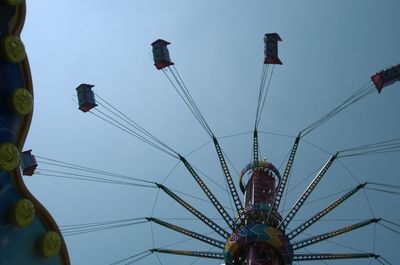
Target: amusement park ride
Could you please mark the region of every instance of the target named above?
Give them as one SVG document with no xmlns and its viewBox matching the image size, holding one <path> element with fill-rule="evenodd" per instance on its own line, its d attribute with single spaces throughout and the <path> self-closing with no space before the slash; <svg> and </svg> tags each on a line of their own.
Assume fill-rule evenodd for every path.
<svg viewBox="0 0 400 265">
<path fill-rule="evenodd" d="M 367 183 L 359 184 L 292 230 L 288 226 L 323 177 L 337 158 L 355 154 L 360 151 L 384 151 L 388 148 L 399 148 L 399 141 L 388 141 L 340 151 L 330 157 L 317 173 L 314 178 L 285 216 L 279 210 L 280 205 L 295 159 L 299 143 L 303 137 L 341 111 L 376 90 L 380 93 L 384 87 L 400 80 L 400 64 L 372 75 L 372 83 L 364 86 L 338 107 L 299 133 L 294 142 L 284 170 L 282 174 L 270 161 L 259 158 L 258 126 L 268 90 L 274 67 L 283 64 L 278 56 L 278 42 L 282 40 L 277 33 L 269 33 L 265 35 L 265 55 L 262 82 L 260 90 L 253 136 L 253 159 L 241 172 L 239 178 L 239 187 L 244 197 L 243 204 L 226 161 L 226 157 L 216 137 L 200 111 L 170 58 L 167 46 L 171 43 L 160 39 L 152 43 L 154 64 L 157 69 L 162 71 L 213 142 L 236 212 L 236 216 L 231 216 L 199 175 L 197 171 L 186 158 L 165 144 L 93 92 L 93 85 L 83 83 L 76 89 L 80 111 L 91 113 L 124 131 L 181 161 L 185 167 L 226 223 L 227 228 L 222 227 L 182 198 L 171 189 L 160 183 L 145 182 L 145 185 L 155 186 L 183 207 L 216 233 L 222 240 L 213 238 L 154 217 L 145 217 L 146 221 L 151 222 L 203 242 L 221 251 L 201 251 L 154 248 L 140 254 L 136 260 L 130 260 L 125 264 L 131 264 L 153 253 L 161 253 L 191 256 L 221 260 L 228 265 L 288 265 L 302 261 L 354 259 L 375 259 L 382 264 L 391 264 L 376 253 L 297 253 L 297 250 L 381 221 L 378 217 L 369 219 L 328 232 L 298 240 L 297 237 L 333 210 L 365 187 Z M 50 215 L 25 187 L 21 175 L 33 175 L 38 163 L 30 150 L 21 152 L 29 129 L 33 107 L 33 91 L 28 60 L 20 36 L 25 16 L 25 2 L 21 0 L 3 0 L 0 4 L 0 24 L 1 50 L 0 73 L 0 113 L 1 117 L 0 156 L 0 264 L 18 265 L 23 264 L 70 264 L 66 246 L 62 233 Z M 121 121 L 109 117 L 115 114 Z M 272 71 L 268 80 L 268 74 L 271 67 Z M 110 181 L 102 177 L 103 182 Z M 100 174 L 107 175 L 106 171 Z"/>
</svg>

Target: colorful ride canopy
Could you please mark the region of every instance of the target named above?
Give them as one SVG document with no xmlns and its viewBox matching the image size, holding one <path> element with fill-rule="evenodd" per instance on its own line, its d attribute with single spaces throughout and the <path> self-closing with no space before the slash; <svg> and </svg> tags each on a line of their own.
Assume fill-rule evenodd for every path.
<svg viewBox="0 0 400 265">
<path fill-rule="evenodd" d="M 278 64 L 282 65 L 281 61 L 278 57 L 278 41 L 283 41 L 277 33 L 267 33 L 264 38 L 265 46 L 264 52 L 265 54 L 264 64 Z"/>
<path fill-rule="evenodd" d="M 95 99 L 94 93 L 92 89 L 95 85 L 85 84 L 81 84 L 76 88 L 79 105 L 79 109 L 83 112 L 87 112 L 91 110 L 93 108 L 97 106 Z"/>
<path fill-rule="evenodd" d="M 397 65 L 383 70 L 379 72 L 372 75 L 371 79 L 379 93 L 381 93 L 383 87 L 385 87 L 394 83 L 397 81 L 400 81 L 400 64 Z"/>
<path fill-rule="evenodd" d="M 154 64 L 158 70 L 162 69 L 171 65 L 175 64 L 171 61 L 167 45 L 171 44 L 170 42 L 160 39 L 158 39 L 151 44 L 153 48 L 152 49 L 153 54 Z"/>
</svg>

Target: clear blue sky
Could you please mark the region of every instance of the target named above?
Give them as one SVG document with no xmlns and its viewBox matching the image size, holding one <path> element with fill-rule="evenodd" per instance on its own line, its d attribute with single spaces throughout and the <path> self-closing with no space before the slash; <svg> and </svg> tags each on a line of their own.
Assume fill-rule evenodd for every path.
<svg viewBox="0 0 400 265">
<path fill-rule="evenodd" d="M 159 38 L 169 40 L 171 57 L 215 134 L 220 137 L 252 130 L 254 121 L 263 56 L 263 35 L 267 32 L 278 32 L 283 40 L 279 47 L 280 58 L 285 63 L 275 69 L 259 130 L 295 136 L 299 131 L 336 106 L 369 80 L 370 74 L 400 62 L 399 1 L 344 1 L 165 1 L 44 0 L 27 2 L 27 17 L 22 35 L 31 65 L 35 96 L 35 107 L 33 121 L 25 148 L 33 148 L 33 154 L 155 181 L 163 180 L 178 161 L 95 118 L 78 110 L 74 101 L 75 89 L 80 83 L 95 84 L 95 91 L 166 143 L 183 154 L 189 153 L 208 140 L 207 136 L 188 111 L 162 73 L 156 70 L 150 57 L 150 43 Z M 54 179 L 38 175 L 26 180 L 28 187 L 52 214 L 59 225 L 75 224 L 149 216 L 156 198 L 157 191 L 131 187 Z M 375 93 L 345 111 L 306 137 L 307 140 L 333 153 L 338 150 L 394 138 L 400 135 L 399 115 L 400 84 L 396 83 L 379 94 Z M 150 224 L 66 237 L 72 264 L 107 264 L 153 247 Z M 373 214 L 399 223 L 398 196 L 368 191 L 367 194 L 373 210 L 372 214 L 361 192 L 326 219 L 356 219 L 371 218 Z M 372 181 L 399 185 L 397 165 L 400 158 L 397 153 L 343 159 L 342 161 L 360 181 Z M 371 226 L 333 241 L 364 251 L 376 251 L 394 264 L 400 263 L 397 253 L 400 238 L 379 226 Z M 288 194 L 285 209 L 293 203 L 309 182 L 300 182 L 329 158 L 327 154 L 303 142 L 300 147 L 290 186 L 299 186 Z M 357 183 L 337 162 L 309 200 L 354 187 Z M 221 140 L 221 145 L 235 166 L 239 170 L 249 162 L 251 154 L 251 134 Z M 279 168 L 294 139 L 262 134 L 260 141 L 262 153 Z M 192 163 L 223 185 L 224 181 L 212 145 L 207 146 L 189 157 Z M 204 198 L 190 175 L 180 165 L 165 182 L 167 186 Z M 185 218 L 191 216 L 165 195 L 159 195 L 153 215 L 157 217 Z M 155 247 L 186 239 L 154 224 Z M 304 219 L 332 201 L 334 197 L 307 206 L 295 218 Z M 315 235 L 350 223 L 342 221 L 323 222 L 308 232 Z M 162 264 L 191 264 L 195 259 L 160 254 Z M 350 250 L 327 242 L 309 250 L 317 252 L 352 252 Z M 175 223 L 206 233 L 208 229 L 198 221 L 174 220 Z M 186 198 L 212 218 L 219 214 L 207 203 Z M 180 249 L 208 250 L 208 246 L 192 241 L 172 247 Z M 227 193 L 209 183 L 213 190 L 225 205 L 229 205 Z M 153 254 L 139 263 L 145 265 L 158 264 Z M 194 264 L 217 264 L 213 261 L 202 260 Z M 357 264 L 370 264 L 370 261 L 357 261 Z M 333 265 L 341 262 L 326 262 Z"/>
</svg>

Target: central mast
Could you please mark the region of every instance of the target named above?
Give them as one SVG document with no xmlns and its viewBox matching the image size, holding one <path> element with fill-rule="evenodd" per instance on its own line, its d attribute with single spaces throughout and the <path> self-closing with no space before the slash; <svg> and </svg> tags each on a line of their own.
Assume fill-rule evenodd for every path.
<svg viewBox="0 0 400 265">
<path fill-rule="evenodd" d="M 253 265 L 284 265 L 292 264 L 292 257 L 293 253 L 289 242 L 283 232 L 276 228 L 282 220 L 281 216 L 277 212 L 272 210 L 274 202 L 277 192 L 277 188 L 281 180 L 280 174 L 274 165 L 264 160 L 261 160 L 247 165 L 242 171 L 239 178 L 241 191 L 244 193 L 244 216 L 245 222 L 239 225 L 238 227 L 229 238 L 225 246 L 225 258 L 226 264 Z"/>
</svg>

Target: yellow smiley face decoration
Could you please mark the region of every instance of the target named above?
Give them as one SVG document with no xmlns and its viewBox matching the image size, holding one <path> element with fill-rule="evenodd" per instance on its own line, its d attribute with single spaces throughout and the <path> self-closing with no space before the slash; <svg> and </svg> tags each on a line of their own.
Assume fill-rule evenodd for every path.
<svg viewBox="0 0 400 265">
<path fill-rule="evenodd" d="M 18 150 L 13 144 L 9 143 L 1 143 L 0 146 L 0 168 L 1 170 L 10 171 L 14 169 L 18 166 L 19 162 L 19 152 Z"/>
<path fill-rule="evenodd" d="M 29 225 L 32 222 L 35 215 L 35 210 L 34 206 L 31 201 L 30 201 L 26 199 L 19 199 L 14 205 L 11 210 L 10 215 L 10 216 L 12 223 L 19 227 L 25 227 Z"/>
<path fill-rule="evenodd" d="M 22 88 L 18 88 L 12 92 L 9 98 L 9 100 L 11 107 L 14 111 L 15 112 L 21 115 L 27 115 L 31 113 L 33 109 L 33 99 L 32 94 L 26 89 Z"/>
<path fill-rule="evenodd" d="M 59 252 L 61 247 L 61 238 L 56 232 L 50 231 L 49 231 L 40 238 L 39 245 L 39 249 L 42 255 L 46 257 L 52 257 L 56 256 Z"/>
<path fill-rule="evenodd" d="M 7 35 L 1 39 L 1 53 L 3 58 L 12 63 L 18 63 L 22 62 L 25 58 L 26 55 L 24 45 L 19 37 L 12 35 Z"/>
</svg>

